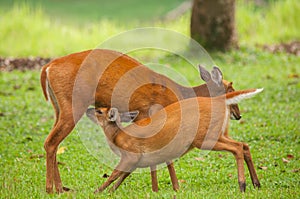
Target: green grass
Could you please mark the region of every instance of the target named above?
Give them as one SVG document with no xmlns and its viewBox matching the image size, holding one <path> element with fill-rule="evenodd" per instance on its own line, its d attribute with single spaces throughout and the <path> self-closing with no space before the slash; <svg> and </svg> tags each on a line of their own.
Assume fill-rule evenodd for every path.
<svg viewBox="0 0 300 199">
<path fill-rule="evenodd" d="M 69 23 L 74 24 L 94 23 L 103 19 L 120 21 L 128 23 L 133 21 L 137 22 L 142 21 L 150 21 L 162 18 L 166 13 L 175 8 L 183 1 L 181 0 L 154 0 L 146 2 L 141 1 L 137 0 L 117 0 L 113 1 L 101 0 L 89 0 L 85 1 L 71 0 L 67 0 L 54 2 L 51 0 L 25 0 L 26 4 L 30 6 L 30 7 L 41 8 L 45 11 L 45 13 L 53 18 L 57 21 L 61 21 Z M 4 11 L 11 9 L 16 3 L 16 2 L 8 0 L 0 0 L 0 9 Z"/>
<path fill-rule="evenodd" d="M 237 7 L 237 11 L 236 18 L 240 42 L 242 44 L 252 45 L 253 46 L 257 44 L 269 44 L 289 41 L 298 40 L 300 39 L 299 29 L 298 28 L 300 25 L 300 19 L 298 16 L 300 9 L 300 2 L 296 0 L 283 0 L 281 1 L 271 1 L 270 5 L 266 7 L 258 8 L 251 4 L 245 4 L 244 1 L 240 1 Z"/>
<path fill-rule="evenodd" d="M 150 180 L 148 172 L 132 174 L 113 195 L 106 192 L 97 195 L 93 194 L 94 189 L 104 182 L 103 173 L 110 173 L 112 169 L 96 158 L 98 154 L 89 153 L 82 137 L 86 132 L 98 133 L 98 128 L 90 124 L 85 125 L 88 119 L 84 118 L 77 128 L 60 146 L 67 147 L 66 151 L 58 156 L 59 161 L 64 164 L 59 165 L 64 185 L 74 189 L 74 192 L 66 193 L 58 196 L 54 194 L 51 198 L 142 198 L 169 198 L 175 196 L 178 198 L 292 198 L 299 193 L 299 172 L 292 172 L 300 168 L 299 160 L 300 140 L 299 122 L 298 122 L 300 107 L 299 103 L 300 93 L 300 83 L 299 78 L 288 78 L 293 74 L 300 74 L 299 65 L 299 58 L 283 54 L 274 55 L 256 50 L 243 49 L 225 54 L 213 54 L 216 63 L 220 65 L 226 79 L 233 80 L 236 89 L 265 87 L 264 92 L 255 97 L 240 104 L 243 116 L 243 122 L 231 121 L 230 135 L 235 139 L 249 143 L 254 161 L 262 186 L 261 190 L 255 190 L 251 185 L 251 181 L 247 171 L 247 191 L 244 195 L 239 192 L 236 176 L 237 172 L 234 159 L 231 154 L 219 152 L 206 153 L 195 150 L 177 161 L 175 165 L 181 188 L 176 194 L 172 189 L 166 168 L 158 170 L 160 193 L 152 193 Z M 45 157 L 36 158 L 37 155 L 44 154 L 43 143 L 53 123 L 53 110 L 44 100 L 39 84 L 39 71 L 30 71 L 24 72 L 14 71 L 12 72 L 1 72 L 0 79 L 1 112 L 0 121 L 1 138 L 0 143 L 1 156 L 0 169 L 1 176 L 0 193 L 0 198 L 44 198 L 48 197 L 45 191 Z M 178 69 L 185 66 L 184 62 L 175 57 L 168 57 L 157 61 L 162 64 L 167 63 Z M 200 77 L 194 71 L 187 69 L 184 74 L 192 82 Z M 294 156 L 288 163 L 284 163 L 282 158 L 288 159 L 289 154 Z M 258 167 L 267 167 L 267 170 L 262 170 Z M 195 160 L 201 156 L 204 160 Z"/>
<path fill-rule="evenodd" d="M 136 23 L 123 23 L 118 21 L 108 20 L 102 20 L 96 23 L 90 23 L 86 25 L 67 25 L 56 22 L 52 20 L 40 9 L 35 9 L 26 5 L 14 6 L 12 10 L 6 12 L 0 17 L 0 21 L 3 26 L 0 26 L 0 56 L 15 56 L 19 57 L 26 56 L 40 56 L 53 57 L 60 56 L 74 52 L 95 48 L 100 44 L 115 35 L 128 30 L 139 27 Z M 186 17 L 175 22 L 171 22 L 167 24 L 162 24 L 162 22 L 155 22 L 154 26 L 159 27 L 165 27 L 177 31 L 181 30 L 187 33 L 187 27 L 183 28 Z"/>
<path fill-rule="evenodd" d="M 76 23 L 77 18 L 74 18 L 73 23 L 67 23 L 63 20 L 55 20 L 54 16 L 47 13 L 50 8 L 42 7 L 32 7 L 28 4 L 15 4 L 10 10 L 0 9 L 0 55 L 20 57 L 25 56 L 39 56 L 54 57 L 84 50 L 94 48 L 109 38 L 124 31 L 139 27 L 160 27 L 173 30 L 188 36 L 189 32 L 190 13 L 186 14 L 175 21 L 171 22 L 153 21 L 142 21 L 138 22 L 132 19 L 128 20 L 117 12 L 117 19 L 110 20 L 102 19 L 99 21 L 91 21 L 82 17 L 80 12 L 76 15 L 86 23 Z M 241 46 L 254 46 L 258 44 L 287 42 L 293 40 L 299 40 L 298 27 L 300 27 L 300 21 L 298 14 L 300 11 L 300 3 L 296 0 L 291 0 L 287 1 L 277 1 L 264 8 L 257 8 L 250 4 L 246 4 L 241 1 L 237 4 L 237 10 L 236 17 L 238 33 Z M 95 12 L 94 8 L 91 3 L 91 14 Z M 155 19 L 156 14 L 154 12 L 151 19 Z M 145 6 L 140 10 L 146 10 L 149 8 Z M 61 4 L 55 4 L 58 10 Z M 69 16 L 73 16 L 72 11 Z M 134 9 L 134 6 L 128 6 Z M 65 8 L 62 4 L 61 8 Z M 168 8 L 172 8 L 173 4 Z"/>
</svg>

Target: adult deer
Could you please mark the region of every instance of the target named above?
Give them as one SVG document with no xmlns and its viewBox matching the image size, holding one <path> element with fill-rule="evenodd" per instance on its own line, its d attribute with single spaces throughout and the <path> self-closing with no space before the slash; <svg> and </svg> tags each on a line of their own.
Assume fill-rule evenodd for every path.
<svg viewBox="0 0 300 199">
<path fill-rule="evenodd" d="M 222 79 L 222 72 L 216 67 L 213 68 L 212 75 L 202 67 L 200 67 L 201 78 L 207 83 L 202 85 L 194 87 L 185 87 L 180 85 L 163 75 L 156 73 L 134 59 L 124 54 L 115 51 L 103 49 L 97 49 L 72 54 L 56 59 L 43 66 L 41 73 L 41 84 L 45 98 L 51 102 L 55 111 L 55 122 L 44 144 L 46 152 L 46 192 L 53 193 L 53 183 L 57 192 L 61 194 L 65 189 L 62 185 L 56 158 L 56 152 L 60 143 L 68 136 L 90 105 L 94 105 L 97 107 L 109 107 L 114 106 L 120 111 L 139 110 L 138 120 L 149 116 L 163 107 L 182 99 L 198 96 L 217 96 L 225 93 L 234 91 L 232 83 Z M 179 188 L 172 162 L 168 167 L 174 190 Z M 231 112 L 235 119 L 240 119 L 240 113 L 237 105 L 231 105 Z M 153 184 L 153 190 L 158 191 L 155 167 L 153 167 L 154 171 L 151 172 Z M 221 79 L 223 82 L 222 86 L 215 83 Z"/>
</svg>

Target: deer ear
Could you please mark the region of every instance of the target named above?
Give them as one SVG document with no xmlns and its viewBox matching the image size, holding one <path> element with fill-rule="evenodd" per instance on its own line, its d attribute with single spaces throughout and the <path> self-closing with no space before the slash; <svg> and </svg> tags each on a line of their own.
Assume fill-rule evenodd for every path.
<svg viewBox="0 0 300 199">
<path fill-rule="evenodd" d="M 205 82 L 209 82 L 207 81 L 211 80 L 211 76 L 210 73 L 202 66 L 200 65 L 198 66 L 199 68 L 200 75 L 203 81 L 204 80 Z"/>
<path fill-rule="evenodd" d="M 120 118 L 121 122 L 131 122 L 136 118 L 139 113 L 139 111 L 135 110 L 137 111 L 135 111 L 120 113 Z"/>
<path fill-rule="evenodd" d="M 111 108 L 109 111 L 107 117 L 108 115 L 108 120 L 112 122 L 118 121 L 117 120 L 119 116 L 119 113 L 117 108 Z"/>
<path fill-rule="evenodd" d="M 212 71 L 211 73 L 212 79 L 216 84 L 220 86 L 223 85 L 222 79 L 223 81 L 223 76 L 221 71 L 218 67 L 214 66 Z"/>
</svg>

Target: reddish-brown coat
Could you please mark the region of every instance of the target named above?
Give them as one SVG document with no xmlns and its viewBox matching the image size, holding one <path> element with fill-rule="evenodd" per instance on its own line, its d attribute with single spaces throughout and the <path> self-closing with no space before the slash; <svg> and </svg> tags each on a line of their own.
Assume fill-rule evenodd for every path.
<svg viewBox="0 0 300 199">
<path fill-rule="evenodd" d="M 111 107 L 112 106 L 117 107 L 120 111 L 139 110 L 138 120 L 149 116 L 149 110 L 154 113 L 161 108 L 182 99 L 198 96 L 215 96 L 220 95 L 233 89 L 231 83 L 223 81 L 225 89 L 217 86 L 211 79 L 207 84 L 196 87 L 190 88 L 179 85 L 165 76 L 156 73 L 129 56 L 110 50 L 99 50 L 90 50 L 73 54 L 56 59 L 44 66 L 41 73 L 41 84 L 45 98 L 51 101 L 55 110 L 56 120 L 53 127 L 46 140 L 44 145 L 47 155 L 46 168 L 47 166 L 46 185 L 46 189 L 48 193 L 53 192 L 53 182 L 58 193 L 63 192 L 63 190 L 56 159 L 56 154 L 57 148 L 60 143 L 71 131 L 90 105 Z M 239 117 L 239 111 L 237 105 L 233 105 L 237 114 Z M 173 188 L 178 190 L 178 184 Z M 48 99 L 48 92 L 51 99 Z M 173 177 L 176 177 L 174 172 Z M 209 91 L 207 86 L 209 84 Z"/>
</svg>

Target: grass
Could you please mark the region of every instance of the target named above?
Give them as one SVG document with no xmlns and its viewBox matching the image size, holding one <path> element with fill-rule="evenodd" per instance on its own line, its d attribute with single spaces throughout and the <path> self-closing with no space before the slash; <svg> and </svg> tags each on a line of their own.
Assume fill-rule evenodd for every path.
<svg viewBox="0 0 300 199">
<path fill-rule="evenodd" d="M 16 71 L 0 73 L 0 175 L 0 198 L 175 198 L 243 198 L 294 198 L 300 193 L 299 172 L 300 130 L 299 125 L 300 99 L 299 57 L 282 53 L 273 55 L 256 48 L 254 44 L 266 41 L 273 43 L 300 38 L 293 31 L 299 24 L 298 19 L 288 18 L 284 24 L 290 31 L 271 33 L 267 36 L 267 30 L 263 30 L 258 20 L 263 21 L 265 27 L 271 27 L 274 32 L 282 28 L 282 24 L 272 22 L 268 17 L 272 13 L 281 18 L 289 13 L 292 17 L 299 3 L 293 1 L 278 1 L 263 11 L 265 15 L 262 19 L 262 11 L 238 5 L 237 16 L 244 16 L 244 22 L 238 18 L 238 25 L 240 34 L 241 48 L 227 53 L 212 53 L 211 56 L 216 64 L 220 66 L 226 79 L 234 81 L 235 89 L 257 88 L 264 87 L 265 91 L 252 99 L 246 100 L 239 105 L 243 116 L 242 122 L 231 121 L 230 134 L 234 139 L 246 142 L 250 145 L 255 166 L 262 185 L 261 190 L 256 190 L 252 187 L 249 175 L 246 171 L 247 187 L 246 193 L 242 194 L 238 190 L 237 171 L 232 154 L 221 152 L 207 152 L 195 150 L 175 162 L 175 166 L 180 183 L 181 189 L 176 193 L 172 189 L 166 168 L 158 170 L 160 192 L 151 193 L 151 184 L 148 172 L 133 173 L 115 193 L 105 192 L 94 196 L 93 191 L 106 180 L 101 177 L 113 169 L 99 159 L 99 154 L 95 154 L 88 139 L 83 139 L 86 134 L 97 135 L 100 129 L 92 125 L 84 118 L 70 136 L 62 143 L 60 147 L 66 147 L 64 152 L 58 155 L 59 165 L 64 185 L 73 189 L 73 192 L 49 195 L 45 194 L 45 163 L 43 143 L 53 123 L 53 110 L 44 100 L 39 83 L 39 71 Z M 94 47 L 112 35 L 134 27 L 136 24 L 123 24 L 116 21 L 106 20 L 85 26 L 69 25 L 54 21 L 41 10 L 26 6 L 16 7 L 11 10 L 1 13 L 0 40 L 0 56 L 57 56 Z M 159 57 L 151 61 L 170 66 L 183 74 L 192 85 L 200 84 L 199 75 L 189 67 L 188 63 L 176 56 L 169 55 Z M 187 34 L 189 14 L 174 22 L 155 22 L 156 26 L 165 27 Z M 279 6 L 288 10 L 283 13 L 278 11 Z M 252 31 L 255 23 L 259 29 Z"/>
<path fill-rule="evenodd" d="M 273 2 L 268 6 L 260 8 L 255 7 L 253 4 L 245 4 L 244 1 L 239 1 L 239 5 L 237 7 L 237 11 L 236 18 L 238 31 L 239 35 L 240 43 L 249 45 L 250 44 L 254 45 L 259 44 L 268 44 L 277 43 L 295 40 L 299 40 L 300 38 L 298 27 L 300 26 L 300 20 L 298 16 L 300 9 L 300 5 L 299 1 L 293 0 L 288 0 L 284 1 L 270 1 Z"/>
<path fill-rule="evenodd" d="M 97 23 L 92 23 L 82 26 L 67 25 L 55 22 L 54 22 L 40 9 L 34 9 L 26 5 L 21 6 L 16 6 L 11 10 L 7 12 L 0 18 L 0 22 L 4 25 L 0 27 L 0 38 L 2 42 L 0 44 L 0 54 L 3 56 L 15 56 L 19 57 L 26 56 L 41 56 L 52 57 L 61 56 L 72 52 L 81 51 L 87 49 L 91 49 L 96 47 L 103 42 L 115 35 L 131 29 L 141 27 L 136 23 L 125 24 L 121 22 L 110 20 L 102 20 Z M 175 31 L 184 30 L 187 32 L 187 27 L 183 28 L 182 24 L 186 21 L 184 16 L 183 18 L 176 22 L 172 22 L 167 25 L 163 25 L 162 22 L 156 22 L 155 26 L 159 26 L 171 29 Z"/>
<path fill-rule="evenodd" d="M 103 19 L 96 22 L 85 20 L 85 24 L 69 24 L 62 20 L 57 22 L 54 17 L 48 15 L 46 11 L 52 9 L 46 9 L 42 7 L 32 7 L 28 4 L 16 4 L 9 10 L 0 10 L 0 41 L 0 56 L 12 56 L 16 57 L 29 56 L 39 56 L 54 57 L 84 50 L 94 48 L 109 38 L 121 32 L 139 27 L 160 27 L 170 29 L 176 31 L 185 35 L 189 35 L 189 29 L 190 13 L 186 14 L 177 20 L 172 22 L 164 22 L 159 20 L 143 22 L 138 22 L 132 19 L 128 20 L 118 13 L 115 13 L 117 19 L 111 20 Z M 286 42 L 299 39 L 298 28 L 300 25 L 300 20 L 297 14 L 300 12 L 300 3 L 296 0 L 290 0 L 288 1 L 276 1 L 267 7 L 258 9 L 251 4 L 246 4 L 241 1 L 237 5 L 237 11 L 236 16 L 238 33 L 241 46 L 254 46 L 258 44 Z M 81 15 L 82 13 L 78 12 L 78 18 L 84 19 Z M 91 14 L 95 11 L 91 5 Z M 143 10 L 149 9 L 145 6 Z M 78 21 L 75 17 L 73 21 Z"/>
<path fill-rule="evenodd" d="M 110 20 L 135 21 L 149 21 L 161 18 L 168 12 L 173 9 L 177 7 L 183 0 L 153 0 L 146 3 L 138 0 L 128 0 L 124 1 L 120 0 L 112 1 L 99 0 L 77 1 L 66 0 L 54 3 L 50 0 L 25 0 L 26 4 L 34 8 L 42 8 L 46 14 L 53 17 L 57 21 L 62 21 L 65 23 L 77 24 L 92 23 L 105 19 Z M 8 10 L 16 4 L 16 2 L 7 0 L 1 0 L 0 3 L 1 10 L 6 11 Z"/>
</svg>

